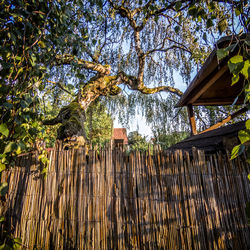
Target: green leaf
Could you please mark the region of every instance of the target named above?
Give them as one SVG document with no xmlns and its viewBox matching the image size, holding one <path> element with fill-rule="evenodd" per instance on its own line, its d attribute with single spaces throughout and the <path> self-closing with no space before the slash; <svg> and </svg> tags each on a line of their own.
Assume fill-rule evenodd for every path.
<svg viewBox="0 0 250 250">
<path fill-rule="evenodd" d="M 9 131 L 6 124 L 5 123 L 1 123 L 3 124 L 0 124 L 0 133 L 7 137 L 8 137 L 9 133 Z"/>
<path fill-rule="evenodd" d="M 227 56 L 229 53 L 225 48 L 221 49 L 218 49 L 216 52 L 218 60 L 220 60 Z"/>
<path fill-rule="evenodd" d="M 1 184 L 0 187 L 0 196 L 4 196 L 8 191 L 8 184 L 9 183 L 5 182 Z"/>
<path fill-rule="evenodd" d="M 246 129 L 250 130 L 250 119 L 248 119 L 245 124 L 246 128 Z"/>
<path fill-rule="evenodd" d="M 241 71 L 240 71 L 244 76 L 247 80 L 248 79 L 250 74 L 250 60 L 246 60 L 245 62 L 244 60 L 244 65 Z"/>
<path fill-rule="evenodd" d="M 239 80 L 239 74 L 235 75 L 233 75 L 232 80 L 232 82 L 231 86 L 238 82 Z"/>
<path fill-rule="evenodd" d="M 213 26 L 214 25 L 212 20 L 213 19 L 209 18 L 206 23 L 207 28 L 209 28 Z"/>
<path fill-rule="evenodd" d="M 18 145 L 16 150 L 16 154 L 19 155 L 22 151 L 22 150 L 21 146 Z"/>
<path fill-rule="evenodd" d="M 236 16 L 239 16 L 241 13 L 239 9 L 237 8 L 236 7 L 235 12 Z"/>
<path fill-rule="evenodd" d="M 191 5 L 189 9 L 188 10 L 188 14 L 191 16 L 195 17 L 197 15 L 198 11 L 195 5 Z"/>
<path fill-rule="evenodd" d="M 8 109 L 10 109 L 14 106 L 10 103 L 6 102 L 2 105 Z"/>
<path fill-rule="evenodd" d="M 45 48 L 46 46 L 44 42 L 43 41 L 39 41 L 38 44 L 41 48 Z"/>
<path fill-rule="evenodd" d="M 236 64 L 237 63 L 243 62 L 243 57 L 239 55 L 237 55 L 231 58 L 230 59 L 230 63 Z"/>
<path fill-rule="evenodd" d="M 21 100 L 20 104 L 22 108 L 26 108 L 27 107 L 27 103 L 23 100 Z"/>
<path fill-rule="evenodd" d="M 6 244 L 4 242 L 1 246 L 0 244 L 0 249 L 6 249 Z"/>
<path fill-rule="evenodd" d="M 228 26 L 228 23 L 226 19 L 221 20 L 218 24 L 218 29 L 221 35 L 224 31 L 225 31 Z"/>
<path fill-rule="evenodd" d="M 24 69 L 22 66 L 21 69 L 20 67 L 17 73 L 17 75 L 18 75 L 23 72 L 23 68 Z"/>
<path fill-rule="evenodd" d="M 14 242 L 19 245 L 23 244 L 22 243 L 22 240 L 19 238 L 14 238 Z"/>
<path fill-rule="evenodd" d="M 4 151 L 4 153 L 8 153 L 14 151 L 16 148 L 16 143 L 14 142 L 9 142 L 5 148 Z"/>
<path fill-rule="evenodd" d="M 175 26 L 174 29 L 176 33 L 178 33 L 180 29 L 180 27 L 179 26 Z"/>
<path fill-rule="evenodd" d="M 248 178 L 250 182 L 250 174 L 248 174 Z"/>
<path fill-rule="evenodd" d="M 6 168 L 5 164 L 4 164 L 0 162 L 0 173 L 6 169 Z"/>
<path fill-rule="evenodd" d="M 228 65 L 230 72 L 236 75 L 241 72 L 242 68 L 243 70 L 244 64 L 243 57 L 239 55 L 233 57 L 229 60 Z"/>
<path fill-rule="evenodd" d="M 243 144 L 240 144 L 236 146 L 232 149 L 230 161 L 231 160 L 235 158 L 239 155 L 244 151 L 245 147 Z"/>
<path fill-rule="evenodd" d="M 238 136 L 240 140 L 241 144 L 243 144 L 248 141 L 250 140 L 250 131 L 248 130 L 241 130 L 238 132 Z"/>
</svg>

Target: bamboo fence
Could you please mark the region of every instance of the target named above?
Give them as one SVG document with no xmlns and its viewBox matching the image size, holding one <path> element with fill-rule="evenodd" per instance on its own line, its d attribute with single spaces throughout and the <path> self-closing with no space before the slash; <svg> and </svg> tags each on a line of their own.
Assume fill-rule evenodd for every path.
<svg viewBox="0 0 250 250">
<path fill-rule="evenodd" d="M 250 183 L 246 176 L 250 172 L 249 167 L 244 156 L 231 162 L 226 154 L 219 153 L 206 155 L 201 151 L 194 150 L 192 155 L 178 150 L 173 152 L 154 150 L 154 154 L 147 153 L 133 152 L 129 154 L 122 150 L 106 148 L 98 150 L 90 150 L 86 156 L 84 149 L 56 150 L 51 151 L 49 155 L 49 165 L 46 179 L 40 176 L 39 164 L 37 154 L 29 154 L 19 157 L 15 167 L 3 172 L 1 179 L 9 183 L 9 190 L 6 197 L 5 206 L 0 208 L 0 214 L 5 213 L 7 226 L 15 236 L 22 239 L 22 248 L 35 249 L 250 249 L 250 229 L 248 225 L 245 210 L 246 202 L 250 200 Z"/>
</svg>

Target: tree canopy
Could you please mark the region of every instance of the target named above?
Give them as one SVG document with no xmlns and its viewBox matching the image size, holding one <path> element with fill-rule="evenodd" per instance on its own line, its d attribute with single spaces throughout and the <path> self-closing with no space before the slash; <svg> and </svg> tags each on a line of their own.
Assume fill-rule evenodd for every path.
<svg viewBox="0 0 250 250">
<path fill-rule="evenodd" d="M 1 116 L 1 123 L 0 128 L 2 144 L 1 152 L 6 153 L 14 151 L 21 152 L 25 146 L 31 145 L 38 134 L 44 135 L 44 125 L 61 124 L 58 133 L 58 138 L 62 139 L 73 136 L 83 135 L 87 141 L 84 125 L 86 119 L 85 114 L 90 104 L 98 98 L 109 103 L 109 108 L 116 111 L 128 107 L 127 112 L 122 115 L 127 116 L 138 111 L 137 106 L 142 107 L 141 112 L 145 114 L 149 122 L 162 122 L 161 117 L 155 120 L 155 112 L 161 114 L 167 110 L 167 119 L 172 119 L 177 116 L 173 108 L 177 100 L 183 93 L 175 87 L 174 73 L 179 72 L 187 84 L 190 79 L 190 74 L 199 67 L 211 50 L 212 46 L 220 36 L 246 32 L 249 24 L 247 1 L 218 0 L 214 1 L 200 1 L 184 0 L 180 1 L 166 0 L 159 1 L 145 0 L 128 1 L 124 0 L 110 0 L 106 1 L 98 0 L 75 0 L 71 1 L 55 0 L 41 1 L 27 0 L 14 1 L 2 0 L 0 4 L 1 23 L 0 44 L 1 84 L 0 88 Z M 61 100 L 63 106 L 57 116 L 52 119 L 45 120 L 42 110 L 42 98 L 49 94 L 59 100 L 63 91 L 71 96 L 70 100 Z M 178 117 L 180 124 L 185 125 L 185 114 L 181 110 Z M 162 93 L 155 95 L 148 94 Z"/>
</svg>

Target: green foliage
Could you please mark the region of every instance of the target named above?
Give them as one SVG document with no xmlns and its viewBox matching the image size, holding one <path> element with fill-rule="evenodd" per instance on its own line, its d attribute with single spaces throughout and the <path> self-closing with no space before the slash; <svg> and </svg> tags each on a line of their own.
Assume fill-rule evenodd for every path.
<svg viewBox="0 0 250 250">
<path fill-rule="evenodd" d="M 86 134 L 89 141 L 92 145 L 105 145 L 105 143 L 109 142 L 111 138 L 112 134 L 112 127 L 113 121 L 111 117 L 107 112 L 107 108 L 99 101 L 95 101 L 89 108 L 86 113 L 86 122 L 85 124 Z"/>
<path fill-rule="evenodd" d="M 245 36 L 247 37 L 243 39 L 239 42 L 240 50 L 242 54 L 243 55 L 237 55 L 232 57 L 228 62 L 228 66 L 230 71 L 233 75 L 232 80 L 232 85 L 238 82 L 241 74 L 244 79 L 244 83 L 243 90 L 241 90 L 245 92 L 245 104 L 249 102 L 250 98 L 250 90 L 249 85 L 250 87 L 249 76 L 250 68 L 249 57 L 246 51 L 248 49 L 246 45 L 248 40 L 249 40 L 249 36 Z M 239 155 L 243 153 L 245 148 L 246 148 L 246 144 L 248 144 L 250 140 L 250 123 L 249 119 L 246 123 L 246 129 L 244 130 L 239 131 L 238 136 L 240 140 L 240 144 L 234 147 L 231 154 L 231 159 L 235 158 Z M 248 108 L 249 110 L 249 106 L 248 104 Z"/>
<path fill-rule="evenodd" d="M 159 131 L 155 131 L 154 142 L 155 143 L 160 145 L 162 149 L 166 149 L 175 144 L 185 139 L 189 136 L 189 132 L 176 132 L 178 131 L 170 132 L 166 133 L 166 132 L 158 130 Z"/>
<path fill-rule="evenodd" d="M 6 137 L 8 137 L 9 133 L 9 131 L 6 124 L 1 124 L 0 127 L 0 133 Z"/>
<path fill-rule="evenodd" d="M 132 151 L 147 151 L 149 147 L 150 144 L 149 144 L 144 136 L 140 135 L 138 131 L 133 131 L 128 134 L 128 140 L 129 150 Z"/>
<path fill-rule="evenodd" d="M 0 172 L 14 164 L 15 157 L 23 152 L 34 149 L 35 140 L 44 140 L 49 147 L 53 146 L 56 136 L 57 127 L 44 127 L 41 122 L 44 117 L 51 118 L 55 116 L 61 107 L 70 103 L 80 89 L 93 77 L 93 73 L 83 67 L 74 60 L 70 61 L 65 65 L 57 65 L 54 58 L 65 53 L 88 61 L 105 63 L 111 66 L 113 72 L 123 71 L 132 75 L 138 75 L 138 60 L 134 37 L 134 30 L 129 26 L 129 22 L 117 8 L 121 3 L 130 10 L 142 10 L 135 15 L 135 23 L 139 26 L 145 24 L 140 35 L 140 42 L 146 57 L 144 80 L 152 86 L 156 86 L 168 83 L 174 85 L 173 73 L 179 70 L 184 82 L 188 83 L 193 69 L 200 66 L 212 49 L 209 45 L 216 41 L 209 39 L 217 35 L 231 34 L 234 30 L 230 24 L 233 9 L 240 25 L 246 30 L 250 20 L 246 15 L 247 6 L 245 1 L 218 3 L 214 1 L 158 1 L 138 0 L 132 1 L 113 1 L 113 6 L 109 1 L 95 0 L 88 1 L 82 0 L 67 1 L 63 0 L 47 1 L 22 0 L 16 1 L 0 0 L 0 7 L 0 118 Z M 139 94 L 132 94 L 130 90 L 127 94 L 111 99 L 110 112 L 121 111 L 121 117 L 127 120 L 137 112 L 136 105 L 141 106 L 141 111 L 146 117 L 147 122 L 154 125 L 155 129 L 170 127 L 169 131 L 175 131 L 175 124 L 180 124 L 182 132 L 187 129 L 187 120 L 185 111 L 173 111 L 177 98 L 166 96 L 146 97 Z M 87 134 L 92 143 L 102 143 L 110 138 L 111 128 L 111 120 L 104 107 L 101 113 L 97 104 L 96 111 L 90 108 L 87 112 Z M 233 75 L 232 84 L 238 82 L 240 73 L 248 80 L 249 74 L 249 58 L 245 54 L 241 59 L 238 55 L 230 60 L 229 67 Z M 227 56 L 234 47 L 230 47 L 217 51 L 220 60 Z M 244 86 L 246 94 L 246 102 L 250 100 L 249 83 Z M 140 138 L 137 147 L 142 148 L 146 145 L 145 138 Z M 40 160 L 46 165 L 46 153 L 41 151 Z M 161 142 L 174 140 L 170 135 Z M 242 132 L 241 140 L 247 143 Z M 249 40 L 245 39 L 244 44 L 249 45 Z M 145 52 L 156 50 L 150 55 Z M 176 133 L 175 137 L 180 138 Z"/>
</svg>

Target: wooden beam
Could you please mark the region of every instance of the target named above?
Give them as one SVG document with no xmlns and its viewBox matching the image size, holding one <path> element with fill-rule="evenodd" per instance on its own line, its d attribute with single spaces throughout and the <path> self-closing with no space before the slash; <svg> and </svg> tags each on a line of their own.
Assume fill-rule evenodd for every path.
<svg viewBox="0 0 250 250">
<path fill-rule="evenodd" d="M 218 105 L 216 106 L 225 105 L 230 105 L 234 102 L 235 98 L 236 97 L 231 97 L 233 98 L 217 98 L 201 99 L 196 100 L 194 103 L 192 103 L 193 106 L 197 106 Z M 244 95 L 241 95 L 238 99 L 236 103 L 234 104 L 243 104 L 244 102 Z"/>
<path fill-rule="evenodd" d="M 188 101 L 188 103 L 193 104 L 206 90 L 214 84 L 214 82 L 215 82 L 225 73 L 228 68 L 227 64 L 226 64 L 215 73 L 213 75 L 209 81 L 202 86 L 204 87 L 201 87 L 197 93 Z"/>
<path fill-rule="evenodd" d="M 228 122 L 232 119 L 242 114 L 243 113 L 245 113 L 248 109 L 247 107 L 243 107 L 243 108 L 237 111 L 220 122 L 219 122 L 216 124 L 203 131 L 198 134 L 200 134 L 216 129 L 221 126 Z"/>
<path fill-rule="evenodd" d="M 191 130 L 191 135 L 195 135 L 197 134 L 196 125 L 195 118 L 192 105 L 189 104 L 187 107 L 190 124 Z"/>
</svg>

